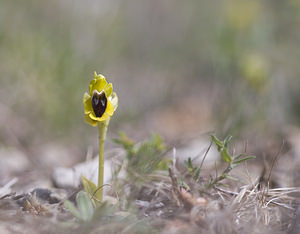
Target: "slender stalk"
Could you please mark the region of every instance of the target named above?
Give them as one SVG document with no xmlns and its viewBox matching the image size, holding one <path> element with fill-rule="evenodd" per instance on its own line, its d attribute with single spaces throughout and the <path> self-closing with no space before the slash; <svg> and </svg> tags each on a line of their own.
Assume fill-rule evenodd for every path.
<svg viewBox="0 0 300 234">
<path fill-rule="evenodd" d="M 106 137 L 107 130 L 109 122 L 109 118 L 108 120 L 101 122 L 97 125 L 99 125 L 99 158 L 98 177 L 98 188 L 100 188 L 98 192 L 97 193 L 97 197 L 99 201 L 102 201 L 103 195 L 103 191 L 104 173 L 104 144 Z"/>
<path fill-rule="evenodd" d="M 224 171 L 223 171 L 222 175 L 219 176 L 215 178 L 212 182 L 207 185 L 208 188 L 210 188 L 217 184 L 220 181 L 226 178 L 228 174 L 233 168 L 231 163 L 230 162 Z"/>
</svg>

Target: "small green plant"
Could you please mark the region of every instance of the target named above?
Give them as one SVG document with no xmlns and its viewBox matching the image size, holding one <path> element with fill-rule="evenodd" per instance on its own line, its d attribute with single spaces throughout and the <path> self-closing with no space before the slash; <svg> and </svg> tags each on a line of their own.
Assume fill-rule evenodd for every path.
<svg viewBox="0 0 300 234">
<path fill-rule="evenodd" d="M 127 137 L 124 133 L 120 133 L 120 138 L 114 140 L 114 142 L 121 145 L 126 151 L 126 157 L 128 165 L 127 166 L 127 170 L 130 175 L 136 174 L 137 175 L 142 175 L 149 174 L 157 170 L 167 170 L 168 168 L 169 159 L 165 159 L 163 156 L 167 149 L 160 136 L 156 134 L 153 134 L 150 139 L 141 143 L 137 143 Z"/>
<path fill-rule="evenodd" d="M 189 156 L 188 160 L 186 160 L 185 159 L 184 164 L 187 169 L 189 173 L 193 178 L 196 181 L 198 181 L 201 169 L 200 165 L 199 167 L 198 167 L 194 165 L 191 158 Z"/>
<path fill-rule="evenodd" d="M 82 191 L 81 191 L 77 194 L 76 199 L 77 207 L 71 202 L 68 200 L 67 199 L 64 203 L 64 205 L 74 216 L 83 221 L 91 221 L 93 217 L 94 213 L 94 208 L 92 203 L 89 197 L 86 192 Z"/>
<path fill-rule="evenodd" d="M 67 200 L 64 203 L 64 207 L 70 211 L 73 216 L 84 222 L 90 222 L 94 220 L 96 220 L 100 221 L 108 218 L 109 217 L 117 217 L 117 216 L 113 214 L 117 211 L 116 206 L 112 205 L 107 202 L 102 202 L 99 206 L 95 207 L 93 203 L 93 201 L 85 191 L 79 191 L 76 197 L 76 207 L 71 201 Z"/>
<path fill-rule="evenodd" d="M 93 182 L 82 176 L 82 180 L 85 190 L 89 196 L 93 201 L 94 205 L 98 205 L 102 202 L 103 194 L 104 163 L 104 143 L 106 138 L 106 134 L 109 123 L 111 117 L 114 113 L 117 108 L 118 104 L 118 98 L 115 92 L 113 92 L 113 87 L 111 83 L 107 83 L 106 78 L 102 75 L 95 72 L 94 75 L 94 79 L 90 82 L 89 87 L 89 93 L 85 93 L 83 98 L 84 108 L 84 118 L 87 123 L 93 126 L 98 126 L 99 130 L 99 158 L 98 181 L 98 187 Z"/>
<path fill-rule="evenodd" d="M 211 135 L 212 142 L 217 146 L 217 148 L 221 155 L 221 157 L 226 164 L 227 162 L 227 166 L 220 176 L 216 176 L 216 178 L 215 179 L 211 179 L 207 185 L 209 188 L 214 186 L 215 185 L 219 185 L 222 180 L 226 178 L 232 178 L 227 174 L 235 167 L 241 163 L 250 159 L 252 159 L 256 157 L 254 156 L 249 156 L 245 153 L 234 156 L 229 153 L 229 148 L 230 142 L 232 138 L 231 136 L 226 137 L 223 141 L 219 140 L 215 135 Z M 202 168 L 203 161 L 202 161 L 200 166 L 196 166 L 193 162 L 193 160 L 189 157 L 188 159 L 184 161 L 184 164 L 189 174 L 193 179 L 196 182 L 198 182 L 200 178 L 201 166 Z M 209 146 L 208 151 L 210 148 Z M 187 186 L 182 186 L 185 187 Z"/>
<path fill-rule="evenodd" d="M 213 179 L 208 183 L 207 187 L 212 187 L 215 185 L 219 185 L 222 180 L 226 178 L 230 178 L 229 173 L 233 168 L 237 166 L 241 163 L 251 159 L 255 158 L 255 156 L 250 156 L 245 153 L 244 153 L 237 155 L 231 155 L 229 152 L 229 145 L 232 138 L 232 136 L 228 136 L 222 141 L 218 139 L 215 135 L 211 135 L 212 140 L 216 145 L 218 150 L 221 154 L 222 159 L 227 163 L 227 166 L 220 176 L 218 176 L 214 179 Z"/>
</svg>

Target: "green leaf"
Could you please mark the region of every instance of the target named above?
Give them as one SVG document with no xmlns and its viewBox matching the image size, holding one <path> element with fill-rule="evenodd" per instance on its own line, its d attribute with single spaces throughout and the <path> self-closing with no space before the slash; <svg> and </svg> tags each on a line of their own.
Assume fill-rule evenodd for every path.
<svg viewBox="0 0 300 234">
<path fill-rule="evenodd" d="M 76 200 L 78 207 L 79 210 L 81 215 L 81 219 L 85 221 L 89 221 L 93 218 L 94 210 L 93 205 L 89 197 L 86 192 L 82 191 L 80 191 L 77 195 Z"/>
<path fill-rule="evenodd" d="M 200 166 L 196 171 L 194 176 L 194 180 L 198 180 L 201 169 Z"/>
<path fill-rule="evenodd" d="M 217 138 L 216 136 L 212 134 L 211 137 L 213 142 L 217 145 L 218 149 L 219 152 L 224 146 L 223 142 L 218 139 Z"/>
<path fill-rule="evenodd" d="M 113 217 L 117 217 L 116 210 L 117 212 L 117 207 L 106 201 L 104 202 L 102 202 L 100 206 L 99 206 L 94 210 L 94 214 L 93 218 L 95 222 L 96 220 L 100 222 L 101 220 L 106 219 L 106 222 L 108 219 L 106 218 L 110 217 L 114 219 Z"/>
<path fill-rule="evenodd" d="M 246 156 L 246 154 L 245 153 L 241 153 L 241 154 L 234 156 L 234 160 L 236 160 L 244 156 Z"/>
<path fill-rule="evenodd" d="M 81 176 L 81 178 L 84 188 L 87 193 L 87 194 L 92 196 L 95 191 L 96 191 L 97 187 L 94 183 L 83 176 Z"/>
<path fill-rule="evenodd" d="M 77 209 L 73 203 L 68 200 L 67 199 L 64 203 L 64 205 L 76 218 L 81 219 L 81 215 L 79 210 Z"/>
<path fill-rule="evenodd" d="M 232 138 L 232 136 L 230 135 L 226 137 L 224 141 L 224 147 L 227 148 Z"/>
<path fill-rule="evenodd" d="M 195 170 L 195 167 L 192 162 L 192 160 L 189 156 L 188 160 L 184 160 L 184 164 L 187 169 L 191 175 L 192 174 L 193 174 Z"/>
<path fill-rule="evenodd" d="M 166 148 L 165 144 L 164 144 L 162 139 L 160 135 L 153 133 L 151 139 L 153 147 L 157 148 L 158 150 L 162 152 L 162 151 L 166 150 Z"/>
<path fill-rule="evenodd" d="M 130 158 L 133 156 L 134 152 L 134 148 L 135 142 L 128 137 L 125 133 L 121 132 L 119 132 L 119 134 L 120 138 L 118 139 L 113 139 L 113 143 L 114 142 L 118 144 L 123 146 L 122 147 L 127 151 L 127 157 Z"/>
<path fill-rule="evenodd" d="M 221 152 L 222 157 L 224 161 L 229 163 L 233 160 L 232 159 L 227 150 L 227 148 L 223 148 Z"/>
<path fill-rule="evenodd" d="M 100 191 L 98 194 L 97 190 L 97 186 L 94 183 L 83 176 L 81 176 L 81 181 L 82 179 L 83 186 L 90 199 L 92 199 L 95 205 L 99 205 L 101 199 L 100 196 Z"/>
<path fill-rule="evenodd" d="M 165 171 L 169 169 L 168 168 L 170 164 L 172 161 L 171 159 L 167 158 L 166 158 L 162 160 L 158 163 L 157 168 L 159 170 Z"/>
<path fill-rule="evenodd" d="M 255 156 L 247 156 L 247 157 L 233 161 L 233 164 L 238 164 L 248 160 L 256 158 Z"/>
<path fill-rule="evenodd" d="M 187 160 L 184 160 L 184 166 L 188 169 L 189 169 L 189 165 Z"/>
<path fill-rule="evenodd" d="M 188 167 L 190 168 L 194 167 L 192 165 L 192 161 L 190 157 L 188 159 Z"/>
<path fill-rule="evenodd" d="M 145 175 L 149 174 L 156 170 L 161 169 L 161 166 L 166 166 L 162 161 L 164 160 L 163 156 L 166 148 L 160 136 L 153 134 L 151 138 L 141 143 L 134 146 L 134 152 L 131 157 L 127 157 L 128 161 L 128 166 L 127 168 L 129 172 L 135 172 L 136 174 Z"/>
</svg>

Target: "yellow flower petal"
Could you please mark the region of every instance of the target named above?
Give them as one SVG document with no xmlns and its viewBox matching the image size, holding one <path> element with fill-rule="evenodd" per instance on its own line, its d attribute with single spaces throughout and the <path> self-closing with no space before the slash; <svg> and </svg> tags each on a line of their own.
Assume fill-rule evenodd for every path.
<svg viewBox="0 0 300 234">
<path fill-rule="evenodd" d="M 112 93 L 113 89 L 112 83 L 107 84 L 104 88 L 104 91 L 106 95 L 106 97 L 110 97 Z"/>
<path fill-rule="evenodd" d="M 94 75 L 94 79 L 102 78 L 106 78 L 101 74 L 97 74 L 95 70 Z"/>
<path fill-rule="evenodd" d="M 85 115 L 84 118 L 86 122 L 87 123 L 93 126 L 97 126 L 98 125 L 98 121 L 93 120 L 88 116 L 90 115 Z"/>
<path fill-rule="evenodd" d="M 114 108 L 114 110 L 115 112 L 118 106 L 118 97 L 116 93 L 114 91 L 111 98 L 111 102 Z"/>
<path fill-rule="evenodd" d="M 92 104 L 92 100 L 91 99 L 93 98 L 90 97 L 84 104 L 84 114 L 88 114 L 94 111 L 93 108 Z"/>
<path fill-rule="evenodd" d="M 94 91 L 95 89 L 99 92 L 100 92 L 107 86 L 107 82 L 105 78 L 103 77 L 99 79 L 98 78 L 93 88 Z"/>
<path fill-rule="evenodd" d="M 106 113 L 110 116 L 112 116 L 114 112 L 114 107 L 112 103 L 108 100 L 107 103 L 107 105 L 105 113 Z"/>
<path fill-rule="evenodd" d="M 97 121 L 97 118 L 94 112 L 93 110 L 92 112 L 87 115 L 93 120 Z"/>
<path fill-rule="evenodd" d="M 89 113 L 93 112 L 92 101 L 91 102 L 91 97 L 89 96 L 84 102 L 84 112 L 85 114 L 89 114 Z M 85 100 L 85 97 L 84 98 Z"/>
<path fill-rule="evenodd" d="M 90 113 L 89 116 L 92 120 L 97 121 L 105 121 L 109 116 L 105 113 L 100 117 L 96 117 L 95 113 L 94 112 L 94 111 Z"/>
<path fill-rule="evenodd" d="M 87 99 L 91 98 L 90 97 L 90 95 L 86 92 L 85 91 L 83 99 L 83 103 L 85 103 Z"/>
<path fill-rule="evenodd" d="M 92 97 L 93 94 L 93 89 L 95 82 L 96 84 L 96 79 L 94 79 L 90 81 L 89 88 L 89 92 Z"/>
<path fill-rule="evenodd" d="M 98 76 L 98 77 L 93 79 L 90 83 L 89 89 L 90 91 L 90 95 L 93 95 L 93 91 L 96 90 L 99 92 L 100 92 L 107 86 L 107 82 L 104 76 L 100 75 L 102 76 Z"/>
<path fill-rule="evenodd" d="M 106 120 L 110 118 L 110 116 L 105 112 L 101 118 L 102 118 L 104 119 L 100 121 L 102 121 Z"/>
</svg>

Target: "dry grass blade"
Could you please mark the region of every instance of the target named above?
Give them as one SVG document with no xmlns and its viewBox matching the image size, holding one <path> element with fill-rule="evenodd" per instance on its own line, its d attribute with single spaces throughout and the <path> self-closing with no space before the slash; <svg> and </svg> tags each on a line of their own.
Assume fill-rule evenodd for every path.
<svg viewBox="0 0 300 234">
<path fill-rule="evenodd" d="M 235 217 L 235 222 L 239 225 L 246 224 L 250 222 L 258 224 L 262 223 L 277 230 L 286 228 L 291 227 L 292 223 L 292 219 L 287 219 L 283 216 L 292 216 L 296 211 L 300 201 L 299 197 L 296 196 L 300 191 L 299 187 L 284 188 L 280 188 L 265 190 L 258 190 L 258 183 L 254 188 L 250 185 L 244 186 L 241 188 L 240 192 L 234 192 L 215 187 L 218 193 L 225 194 L 228 196 L 220 196 L 224 203 L 231 207 L 233 213 Z M 226 197 L 228 198 L 226 202 Z"/>
<path fill-rule="evenodd" d="M 177 179 L 174 174 L 171 168 L 169 168 L 168 171 L 169 171 L 169 175 L 171 179 L 172 185 L 172 192 L 173 196 L 176 201 L 177 205 L 180 206 L 181 204 L 180 200 L 179 199 L 180 195 L 180 191 L 179 191 Z"/>
<path fill-rule="evenodd" d="M 269 189 L 270 180 L 272 171 L 274 167 L 275 163 L 278 159 L 283 149 L 285 143 L 284 140 L 283 140 L 279 150 L 275 156 L 272 162 L 268 177 L 267 178 L 268 187 Z"/>
</svg>

